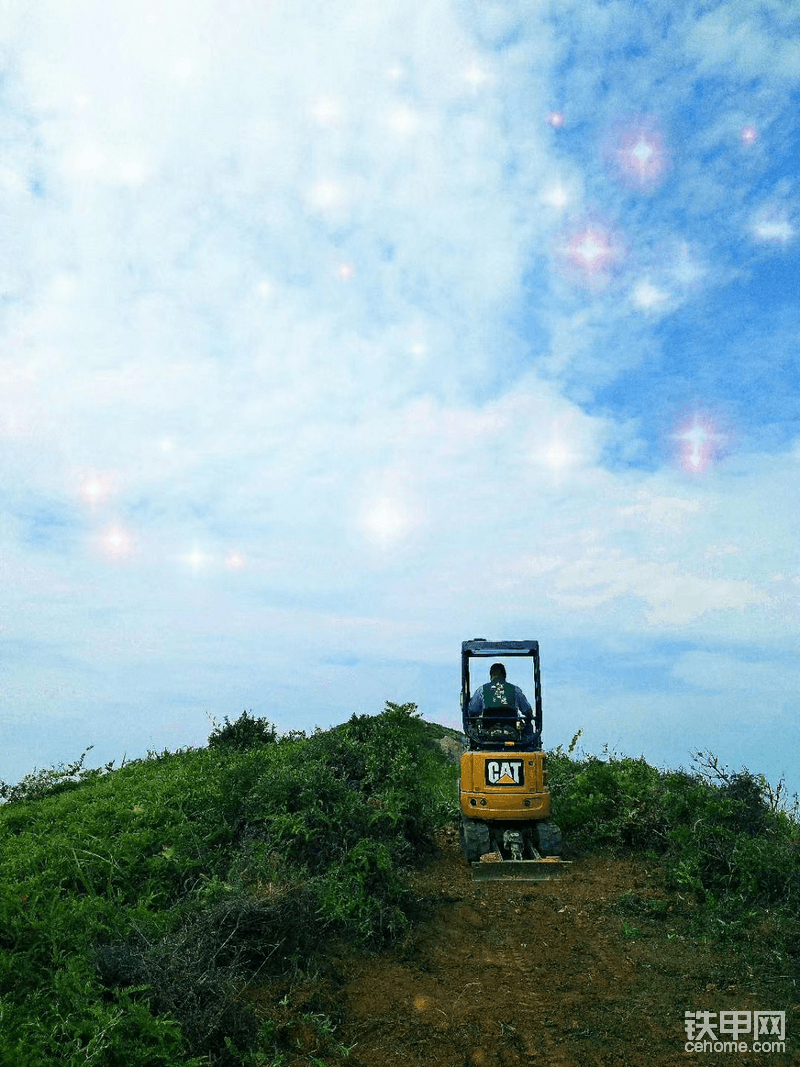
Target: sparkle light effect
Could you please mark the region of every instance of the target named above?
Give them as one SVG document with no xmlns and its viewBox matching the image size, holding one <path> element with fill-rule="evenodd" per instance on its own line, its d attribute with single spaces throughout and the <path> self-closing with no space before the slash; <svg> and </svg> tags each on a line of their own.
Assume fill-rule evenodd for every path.
<svg viewBox="0 0 800 1067">
<path fill-rule="evenodd" d="M 172 66 L 169 73 L 174 80 L 181 85 L 185 85 L 195 78 L 201 68 L 201 62 L 198 58 L 186 55 L 179 58 Z"/>
<path fill-rule="evenodd" d="M 354 275 L 355 271 L 352 264 L 347 262 L 340 265 L 337 272 L 339 279 L 343 281 L 349 281 Z"/>
<path fill-rule="evenodd" d="M 88 142 L 77 146 L 65 158 L 65 168 L 70 177 L 85 178 L 97 178 L 108 172 L 108 156 L 101 146 L 95 143 Z"/>
<path fill-rule="evenodd" d="M 755 143 L 759 136 L 758 131 L 754 125 L 747 125 L 740 131 L 740 138 L 743 144 L 749 146 Z"/>
<path fill-rule="evenodd" d="M 409 347 L 409 351 L 416 361 L 422 361 L 427 355 L 429 350 L 424 327 L 420 325 L 415 325 L 409 330 L 411 341 Z"/>
<path fill-rule="evenodd" d="M 84 500 L 93 505 L 109 497 L 113 491 L 113 485 L 109 475 L 88 474 L 82 482 L 80 488 L 80 495 Z"/>
<path fill-rule="evenodd" d="M 113 524 L 94 536 L 93 541 L 101 553 L 108 558 L 119 560 L 124 558 L 131 559 L 137 555 L 138 551 L 133 537 L 129 531 L 117 524 Z M 191 551 L 178 556 L 178 561 L 196 573 L 214 562 L 214 557 L 208 554 L 195 545 Z M 239 571 L 246 566 L 246 557 L 240 551 L 231 551 L 224 559 L 225 568 L 232 571 Z"/>
<path fill-rule="evenodd" d="M 411 108 L 406 105 L 401 105 L 392 111 L 388 117 L 388 124 L 391 130 L 397 135 L 403 137 L 409 136 L 417 130 L 419 125 L 420 120 L 418 114 Z"/>
<path fill-rule="evenodd" d="M 645 192 L 651 192 L 661 184 L 666 173 L 668 157 L 663 137 L 652 119 L 641 119 L 615 130 L 609 138 L 605 150 L 606 156 L 612 161 L 617 172 L 624 184 Z"/>
<path fill-rule="evenodd" d="M 341 185 L 333 181 L 324 180 L 316 183 L 307 191 L 307 203 L 312 209 L 323 212 L 342 205 L 344 194 Z"/>
<path fill-rule="evenodd" d="M 205 564 L 211 561 L 211 557 L 202 552 L 197 546 L 194 546 L 191 552 L 187 553 L 181 557 L 182 561 L 187 563 L 195 573 Z"/>
<path fill-rule="evenodd" d="M 562 473 L 568 468 L 574 465 L 578 458 L 564 442 L 560 440 L 554 440 L 544 450 L 539 453 L 538 458 L 552 470 L 557 473 Z"/>
<path fill-rule="evenodd" d="M 584 267 L 591 269 L 599 268 L 611 257 L 611 250 L 604 233 L 591 228 L 575 238 L 570 245 L 570 252 L 574 260 Z"/>
<path fill-rule="evenodd" d="M 591 288 L 597 288 L 607 283 L 614 269 L 621 260 L 622 250 L 620 238 L 608 227 L 598 222 L 591 221 L 572 231 L 567 237 L 561 249 L 561 253 L 574 279 Z"/>
<path fill-rule="evenodd" d="M 687 473 L 698 474 L 707 470 L 724 439 L 722 435 L 716 432 L 716 427 L 710 418 L 694 414 L 689 424 L 688 420 L 671 437 L 680 443 L 680 465 Z"/>
<path fill-rule="evenodd" d="M 464 78 L 474 91 L 478 91 L 480 89 L 491 80 L 490 75 L 482 68 L 478 64 L 474 63 L 465 71 Z"/>
<path fill-rule="evenodd" d="M 558 210 L 562 210 L 569 202 L 569 197 L 563 186 L 556 184 L 545 191 L 542 196 L 542 201 Z"/>
<path fill-rule="evenodd" d="M 133 556 L 134 546 L 133 539 L 129 532 L 117 525 L 113 525 L 105 530 L 100 536 L 99 541 L 100 549 L 107 557 L 118 560 Z"/>
<path fill-rule="evenodd" d="M 409 517 L 405 509 L 395 500 L 389 497 L 381 497 L 365 512 L 363 519 L 363 525 L 370 539 L 384 545 L 397 541 L 405 535 L 410 525 Z"/>
<path fill-rule="evenodd" d="M 565 118 L 565 114 L 561 111 L 552 111 L 548 117 L 548 124 L 555 129 L 559 129 L 564 126 Z"/>
</svg>

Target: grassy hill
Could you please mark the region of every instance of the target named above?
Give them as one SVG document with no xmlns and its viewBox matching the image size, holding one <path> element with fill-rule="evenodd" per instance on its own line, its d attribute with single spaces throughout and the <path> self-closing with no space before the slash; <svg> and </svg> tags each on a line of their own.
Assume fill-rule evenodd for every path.
<svg viewBox="0 0 800 1067">
<path fill-rule="evenodd" d="M 269 722 L 244 715 L 213 730 L 206 748 L 149 754 L 147 759 L 89 771 L 82 762 L 29 775 L 15 786 L 0 786 L 0 1063 L 22 1067 L 50 1065 L 277 1067 L 297 1063 L 335 1064 L 349 1060 L 333 1018 L 313 1009 L 288 1018 L 286 1008 L 258 1008 L 247 991 L 307 975 L 338 946 L 373 957 L 408 944 L 431 915 L 432 901 L 413 890 L 414 875 L 442 853 L 435 841 L 455 824 L 457 765 L 437 743 L 444 735 L 458 742 L 459 732 L 421 720 L 414 705 L 388 704 L 379 716 L 358 716 L 330 730 L 279 736 Z M 800 953 L 800 832 L 796 805 L 787 811 L 781 789 L 746 771 L 731 775 L 707 754 L 694 772 L 658 770 L 639 758 L 575 756 L 577 736 L 569 750 L 548 753 L 554 811 L 574 856 L 643 857 L 660 872 L 661 895 L 627 892 L 611 903 L 633 931 L 668 914 L 699 944 L 718 943 L 765 977 L 776 1009 L 796 1003 Z M 297 1040 L 311 1028 L 317 1044 Z"/>
</svg>

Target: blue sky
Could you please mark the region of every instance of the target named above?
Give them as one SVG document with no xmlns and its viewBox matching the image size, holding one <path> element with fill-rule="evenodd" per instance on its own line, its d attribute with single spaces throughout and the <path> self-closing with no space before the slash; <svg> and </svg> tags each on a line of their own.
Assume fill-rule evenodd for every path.
<svg viewBox="0 0 800 1067">
<path fill-rule="evenodd" d="M 248 710 L 285 730 L 322 728 L 393 702 L 414 701 L 427 719 L 458 726 L 459 652 L 464 638 L 540 640 L 547 747 L 564 744 L 582 727 L 586 750 L 614 749 L 674 768 L 708 747 L 735 770 L 744 765 L 800 792 L 798 474 L 800 20 L 784 2 L 654 3 L 469 0 L 240 3 L 51 2 L 4 5 L 0 124 L 0 780 L 76 758 L 90 744 L 92 765 L 205 742 L 212 723 Z"/>
</svg>

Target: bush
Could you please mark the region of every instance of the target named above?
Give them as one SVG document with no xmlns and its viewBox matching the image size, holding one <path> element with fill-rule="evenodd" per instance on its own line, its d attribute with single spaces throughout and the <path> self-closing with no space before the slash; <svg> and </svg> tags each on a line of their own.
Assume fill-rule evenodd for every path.
<svg viewBox="0 0 800 1067">
<path fill-rule="evenodd" d="M 603 760 L 591 756 L 570 775 L 561 764 L 564 756 L 548 757 L 548 768 L 554 799 L 554 817 L 563 831 L 574 843 L 588 848 L 609 847 L 645 848 L 651 845 L 653 834 L 659 831 L 659 773 L 641 757 Z"/>
<path fill-rule="evenodd" d="M 37 769 L 22 778 L 20 782 L 12 786 L 5 782 L 0 782 L 0 797 L 8 804 L 54 795 L 76 789 L 83 783 L 96 780 L 103 773 L 100 768 L 86 769 L 83 765 L 86 755 L 94 746 L 90 745 L 77 760 L 66 766 L 62 763 L 55 767 Z M 115 761 L 111 760 L 104 768 L 107 773 L 112 770 Z"/>
<path fill-rule="evenodd" d="M 241 1063 L 228 1049 L 229 1041 L 243 1051 L 256 1049 L 261 1028 L 250 1005 L 238 998 L 242 990 L 256 980 L 283 975 L 292 960 L 312 952 L 319 938 L 316 917 L 319 907 L 315 892 L 299 888 L 289 896 L 269 902 L 238 892 L 228 892 L 214 903 L 182 920 L 175 929 L 153 939 L 137 927 L 128 941 L 99 945 L 96 951 L 96 966 L 102 983 L 109 988 L 136 985 L 147 997 L 158 1016 L 177 1020 L 192 1051 L 210 1057 L 210 1062 L 221 1067 Z"/>
<path fill-rule="evenodd" d="M 215 728 L 209 736 L 208 741 L 208 749 L 227 748 L 241 751 L 276 742 L 276 727 L 263 718 L 252 718 L 245 709 L 241 716 L 232 724 L 226 715 L 224 719 L 224 727 L 215 723 Z"/>
<path fill-rule="evenodd" d="M 791 972 L 800 956 L 800 842 L 797 796 L 792 810 L 785 810 L 783 782 L 774 790 L 762 776 L 754 776 L 745 768 L 739 773 L 728 772 L 711 753 L 695 754 L 696 771 L 658 771 L 640 758 L 609 756 L 603 761 L 592 755 L 573 761 L 559 749 L 547 756 L 555 818 L 571 842 L 592 851 L 599 847 L 616 852 L 643 849 L 662 860 L 666 887 L 688 903 L 696 933 L 704 938 L 745 940 L 754 951 L 769 951 L 785 961 L 782 966 Z M 639 902 L 625 901 L 626 909 Z"/>
</svg>

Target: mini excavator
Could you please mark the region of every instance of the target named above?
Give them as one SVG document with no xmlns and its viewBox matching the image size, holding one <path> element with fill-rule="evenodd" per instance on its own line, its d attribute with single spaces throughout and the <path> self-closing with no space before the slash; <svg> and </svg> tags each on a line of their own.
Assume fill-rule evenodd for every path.
<svg viewBox="0 0 800 1067">
<path fill-rule="evenodd" d="M 460 810 L 460 847 L 476 879 L 522 879 L 537 881 L 561 878 L 570 873 L 571 863 L 562 860 L 562 833 L 551 818 L 551 800 L 544 752 L 541 745 L 542 703 L 538 641 L 491 641 L 481 638 L 462 642 L 462 679 L 461 702 L 463 728 L 470 748 L 461 755 L 461 776 L 457 784 Z M 530 657 L 533 665 L 533 719 L 520 719 L 511 685 L 484 688 L 484 707 L 480 715 L 470 718 L 468 711 L 470 700 L 470 661 L 476 657 Z"/>
</svg>

